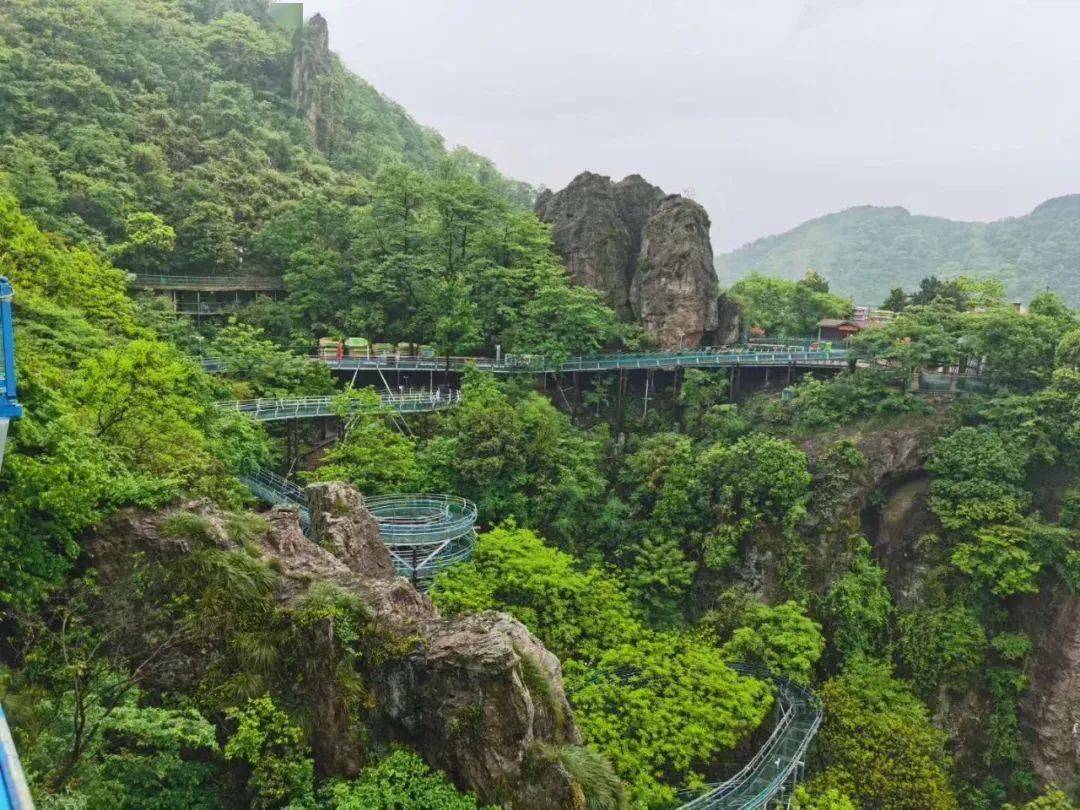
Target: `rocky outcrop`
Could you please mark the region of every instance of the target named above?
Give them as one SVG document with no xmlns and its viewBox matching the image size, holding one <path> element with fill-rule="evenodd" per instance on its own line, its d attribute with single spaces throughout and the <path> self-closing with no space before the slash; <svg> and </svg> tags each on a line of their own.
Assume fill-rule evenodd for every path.
<svg viewBox="0 0 1080 810">
<path fill-rule="evenodd" d="M 290 88 L 290 99 L 296 112 L 307 121 L 313 139 L 322 150 L 327 148 L 327 128 L 320 95 L 321 79 L 330 74 L 333 68 L 333 56 L 330 50 L 327 22 L 316 12 L 295 35 Z"/>
<path fill-rule="evenodd" d="M 1080 777 L 1080 597 L 1068 595 L 1058 599 L 1045 623 L 1033 621 L 1033 635 L 1037 640 L 1035 655 L 1029 673 L 1030 685 L 1021 704 L 1021 722 L 1032 767 L 1045 783 L 1063 786 L 1075 783 Z"/>
<path fill-rule="evenodd" d="M 289 671 L 278 675 L 278 681 L 295 684 L 288 699 L 304 701 L 312 720 L 311 742 L 318 770 L 325 775 L 352 775 L 364 764 L 364 741 L 406 743 L 484 802 L 511 808 L 584 808 L 583 791 L 556 758 L 537 756 L 538 751 L 581 743 L 564 691 L 559 661 L 516 618 L 496 612 L 442 619 L 429 598 L 395 575 L 373 519 L 356 489 L 340 484 L 320 484 L 309 488 L 313 541 L 303 535 L 296 512 L 282 507 L 266 512 L 267 529 L 257 538 L 236 539 L 230 532 L 236 521 L 206 502 L 188 503 L 171 515 L 131 509 L 118 512 L 87 545 L 89 561 L 98 571 L 104 594 L 114 593 L 119 603 L 140 566 L 169 566 L 205 548 L 234 549 L 261 556 L 275 574 L 274 594 L 287 622 L 317 583 L 331 583 L 358 598 L 368 619 L 360 632 L 379 639 L 380 655 L 363 656 L 355 665 L 372 698 L 367 716 L 357 718 L 352 697 L 334 670 L 339 664 L 332 623 L 305 621 L 293 627 L 305 660 L 298 662 L 300 681 Z M 149 689 L 193 691 L 205 673 L 221 661 L 221 653 L 203 646 L 183 654 L 155 675 Z M 132 645 L 161 634 L 162 627 L 137 626 L 168 614 L 145 603 L 122 619 L 132 625 L 124 643 Z M 175 513 L 183 514 L 185 531 L 175 530 Z"/>
<path fill-rule="evenodd" d="M 713 333 L 719 325 L 716 283 L 709 232 L 710 223 L 706 211 L 696 202 L 676 195 L 664 198 L 646 224 L 631 288 L 631 300 L 643 328 L 657 339 L 662 347 L 699 346 L 708 334 Z"/>
<path fill-rule="evenodd" d="M 440 625 L 437 631 L 428 635 L 425 649 L 386 668 L 385 677 L 379 680 L 378 703 L 382 717 L 396 729 L 392 736 L 402 738 L 451 774 L 468 775 L 468 786 L 480 795 L 513 807 L 572 808 L 579 804 L 580 790 L 555 762 L 545 764 L 546 795 L 525 800 L 523 770 L 533 771 L 542 760 L 532 753 L 537 743 L 580 744 L 580 738 L 563 691 L 560 664 L 520 623 L 505 614 L 490 612 L 462 617 Z"/>
<path fill-rule="evenodd" d="M 678 195 L 668 195 L 636 174 L 615 183 L 605 176 L 583 172 L 559 193 L 543 192 L 534 206 L 539 217 L 552 225 L 555 248 L 565 260 L 569 277 L 576 283 L 597 290 L 624 321 L 637 322 L 664 348 L 692 347 L 708 343 L 735 342 L 739 332 L 734 302 L 719 303 L 707 213 L 698 203 Z"/>
</svg>

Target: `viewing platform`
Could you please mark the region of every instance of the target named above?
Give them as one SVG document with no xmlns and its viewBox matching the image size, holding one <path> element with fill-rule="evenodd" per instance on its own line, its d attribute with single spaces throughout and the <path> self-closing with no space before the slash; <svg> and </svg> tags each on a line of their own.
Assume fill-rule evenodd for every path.
<svg viewBox="0 0 1080 810">
<path fill-rule="evenodd" d="M 456 496 L 439 494 L 400 494 L 365 498 L 365 504 L 378 525 L 381 539 L 387 547 L 394 567 L 398 574 L 423 587 L 440 571 L 471 556 L 476 540 L 477 509 L 474 503 Z M 298 510 L 301 526 L 305 533 L 310 532 L 311 518 L 305 491 L 298 485 L 268 470 L 260 470 L 241 478 L 254 496 L 270 504 L 294 507 Z"/>
</svg>

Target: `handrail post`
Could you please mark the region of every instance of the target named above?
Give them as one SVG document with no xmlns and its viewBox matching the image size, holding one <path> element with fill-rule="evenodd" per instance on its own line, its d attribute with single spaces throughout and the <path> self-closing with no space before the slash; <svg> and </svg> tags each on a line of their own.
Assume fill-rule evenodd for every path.
<svg viewBox="0 0 1080 810">
<path fill-rule="evenodd" d="M 13 289 L 7 277 L 0 275 L 0 337 L 3 343 L 4 396 L 8 401 L 8 406 L 4 415 L 9 418 L 19 418 L 22 414 L 22 409 L 17 402 L 17 377 L 14 348 L 14 330 L 12 305 Z"/>
</svg>

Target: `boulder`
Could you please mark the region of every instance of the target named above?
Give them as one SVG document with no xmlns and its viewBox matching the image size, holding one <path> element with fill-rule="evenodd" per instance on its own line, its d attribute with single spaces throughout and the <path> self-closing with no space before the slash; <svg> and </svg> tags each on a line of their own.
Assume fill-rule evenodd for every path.
<svg viewBox="0 0 1080 810">
<path fill-rule="evenodd" d="M 556 194 L 545 194 L 538 198 L 536 205 L 537 214 L 542 220 L 551 224 L 555 248 L 565 261 L 568 274 L 574 283 L 592 288 L 603 294 L 604 302 L 624 318 L 631 318 L 630 285 L 633 266 L 632 239 L 626 224 L 621 217 L 613 186 L 609 178 L 586 172 L 576 177 L 566 188 Z"/>
<path fill-rule="evenodd" d="M 639 323 L 662 347 L 671 349 L 699 346 L 705 343 L 735 342 L 739 337 L 738 308 L 733 301 L 725 300 L 721 312 L 709 234 L 710 220 L 701 205 L 678 195 L 668 195 L 636 174 L 614 183 L 607 177 L 585 171 L 558 193 L 546 191 L 537 198 L 535 209 L 540 219 L 551 224 L 555 249 L 563 257 L 572 282 L 597 290 L 624 321 Z"/>
</svg>

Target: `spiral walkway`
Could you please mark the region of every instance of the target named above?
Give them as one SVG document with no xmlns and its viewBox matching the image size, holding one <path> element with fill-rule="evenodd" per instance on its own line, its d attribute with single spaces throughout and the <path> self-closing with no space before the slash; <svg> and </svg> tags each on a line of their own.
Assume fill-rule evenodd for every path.
<svg viewBox="0 0 1080 810">
<path fill-rule="evenodd" d="M 473 502 L 455 496 L 435 494 L 402 494 L 365 498 L 365 504 L 378 524 L 381 538 L 387 547 L 395 568 L 399 574 L 421 587 L 426 586 L 437 573 L 455 563 L 470 558 L 475 544 L 477 511 Z M 272 504 L 297 507 L 305 534 L 310 531 L 311 521 L 305 492 L 295 484 L 269 470 L 261 470 L 240 478 L 258 498 Z"/>
</svg>

